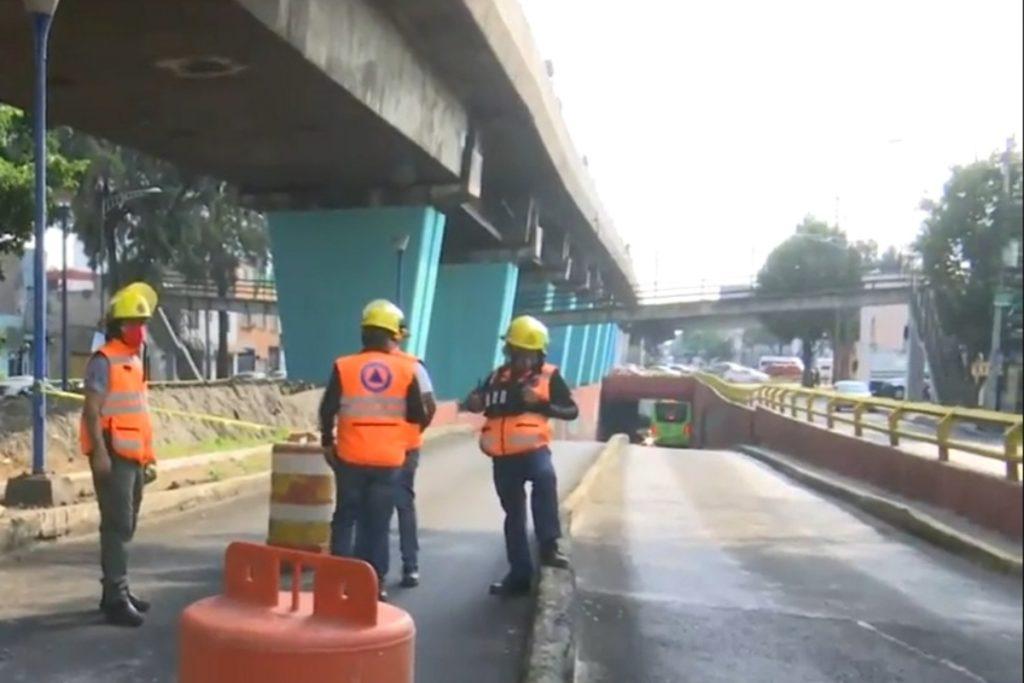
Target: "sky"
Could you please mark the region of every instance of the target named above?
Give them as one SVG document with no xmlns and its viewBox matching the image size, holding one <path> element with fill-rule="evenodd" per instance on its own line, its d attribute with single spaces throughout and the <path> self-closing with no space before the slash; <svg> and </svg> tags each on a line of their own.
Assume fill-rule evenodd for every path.
<svg viewBox="0 0 1024 683">
<path fill-rule="evenodd" d="M 749 282 L 768 254 L 808 213 L 838 224 L 854 239 L 904 247 L 914 240 L 924 215 L 918 208 L 923 197 L 938 198 L 951 168 L 1002 150 L 1011 135 L 1022 141 L 1022 4 L 1020 0 L 806 0 L 720 0 L 700 2 L 677 0 L 521 0 L 542 56 L 553 63 L 553 84 L 578 152 L 585 155 L 602 200 L 630 249 L 642 288 Z"/>
</svg>

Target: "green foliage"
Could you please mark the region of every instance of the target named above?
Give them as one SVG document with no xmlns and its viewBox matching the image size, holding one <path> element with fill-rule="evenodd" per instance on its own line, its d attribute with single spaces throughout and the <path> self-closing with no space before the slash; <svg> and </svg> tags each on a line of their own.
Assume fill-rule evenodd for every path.
<svg viewBox="0 0 1024 683">
<path fill-rule="evenodd" d="M 261 266 L 267 262 L 269 246 L 265 222 L 261 215 L 241 207 L 233 189 L 225 183 L 208 178 L 189 174 L 152 157 L 83 135 L 77 135 L 67 141 L 68 147 L 88 158 L 90 162 L 74 204 L 76 219 L 75 228 L 94 267 L 101 263 L 108 265 L 112 289 L 131 281 L 145 280 L 159 286 L 166 271 L 175 271 L 191 282 L 213 285 L 221 296 L 225 296 L 235 283 L 238 268 L 243 262 Z M 228 317 L 221 313 L 219 325 L 218 375 L 226 376 L 228 372 Z M 161 192 L 125 201 L 118 200 L 125 192 L 157 187 Z M 104 196 L 113 198 L 104 210 L 101 204 Z"/>
<path fill-rule="evenodd" d="M 731 360 L 734 354 L 734 350 L 731 341 L 720 332 L 713 330 L 696 329 L 691 331 L 684 331 L 672 342 L 671 351 L 674 357 L 687 357 L 698 356 L 706 360 Z"/>
<path fill-rule="evenodd" d="M 0 253 L 21 253 L 32 232 L 34 216 L 34 163 L 32 145 L 32 124 L 30 115 L 12 107 L 0 104 Z M 52 216 L 52 198 L 53 190 L 61 189 L 74 190 L 78 185 L 88 165 L 87 161 L 79 157 L 65 154 L 63 150 L 63 142 L 70 133 L 65 129 L 48 132 L 47 139 L 49 207 Z"/>
<path fill-rule="evenodd" d="M 990 347 L 994 296 L 1002 270 L 1001 254 L 1009 239 L 1020 239 L 1022 230 L 1022 172 L 1020 155 L 1015 155 L 1010 162 L 1010 195 L 1004 193 L 1004 175 L 1001 161 L 996 154 L 989 159 L 953 169 L 940 200 L 923 202 L 921 207 L 929 213 L 914 246 L 921 260 L 922 268 L 934 293 L 940 321 L 945 332 L 958 340 L 966 348 L 969 359 L 988 352 Z"/>
<path fill-rule="evenodd" d="M 827 291 L 839 291 L 856 287 L 860 285 L 865 245 L 851 245 L 840 229 L 809 216 L 797 227 L 794 235 L 773 250 L 758 275 L 757 296 L 775 298 L 798 296 Z M 762 325 L 780 340 L 800 339 L 803 345 L 805 367 L 805 384 L 810 382 L 814 345 L 826 335 L 835 336 L 838 329 L 840 342 L 856 334 L 855 312 L 817 311 L 781 312 L 762 316 Z"/>
</svg>

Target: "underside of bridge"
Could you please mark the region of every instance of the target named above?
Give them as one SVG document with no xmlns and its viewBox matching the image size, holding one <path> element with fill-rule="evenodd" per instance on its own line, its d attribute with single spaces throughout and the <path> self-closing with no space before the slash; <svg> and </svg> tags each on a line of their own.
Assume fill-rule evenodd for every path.
<svg viewBox="0 0 1024 683">
<path fill-rule="evenodd" d="M 425 0 L 413 3 L 396 0 L 200 0 L 180 4 L 154 0 L 63 0 L 55 18 L 50 41 L 50 125 L 66 125 L 163 158 L 186 170 L 236 183 L 248 204 L 268 213 L 290 373 L 303 379 L 320 380 L 336 352 L 354 345 L 359 310 L 370 297 L 396 297 L 396 242 L 407 239 L 401 298 L 412 320 L 412 350 L 444 349 L 475 334 L 495 341 L 524 293 L 553 286 L 585 303 L 597 297 L 632 303 L 634 287 L 629 263 L 565 129 L 543 66 L 516 1 Z M 0 101 L 29 108 L 32 90 L 31 34 L 21 1 L 0 0 Z M 576 384 L 594 380 L 612 360 L 619 336 L 608 323 L 556 328 L 557 351 Z M 497 342 L 472 362 L 433 353 L 454 387 L 480 375 L 501 358 Z"/>
</svg>

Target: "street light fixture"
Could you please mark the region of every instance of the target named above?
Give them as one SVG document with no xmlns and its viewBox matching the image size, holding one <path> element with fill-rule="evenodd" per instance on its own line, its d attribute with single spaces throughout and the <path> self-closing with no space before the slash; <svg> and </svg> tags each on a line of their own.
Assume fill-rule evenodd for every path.
<svg viewBox="0 0 1024 683">
<path fill-rule="evenodd" d="M 402 234 L 397 236 L 393 240 L 393 244 L 395 248 L 397 259 L 396 282 L 395 303 L 400 309 L 402 305 L 403 261 L 404 254 L 409 244 L 410 238 L 409 234 Z"/>
<path fill-rule="evenodd" d="M 99 226 L 99 247 L 98 251 L 99 263 L 103 262 L 106 246 L 107 214 L 114 209 L 122 207 L 129 202 L 145 197 L 163 194 L 163 189 L 159 187 L 148 187 L 111 193 L 105 178 L 101 185 L 100 215 Z M 102 320 L 105 310 L 105 289 L 102 270 L 99 274 L 99 293 L 100 319 Z"/>
<path fill-rule="evenodd" d="M 34 230 L 35 242 L 33 284 L 34 288 L 33 373 L 34 377 L 32 475 L 43 475 L 45 471 L 46 419 L 46 400 L 43 388 L 46 375 L 46 290 L 45 267 L 45 232 L 47 224 L 46 197 L 46 98 L 48 38 L 53 16 L 60 0 L 25 0 L 24 5 L 31 18 L 34 40 L 35 84 L 33 115 L 34 131 L 34 184 L 35 221 Z"/>
<path fill-rule="evenodd" d="M 64 391 L 68 391 L 68 356 L 69 352 L 68 335 L 68 286 L 67 275 L 68 265 L 67 252 L 68 222 L 71 212 L 71 195 L 70 191 L 64 189 L 54 192 L 54 198 L 61 224 L 61 233 L 62 239 L 61 252 L 61 386 Z"/>
</svg>

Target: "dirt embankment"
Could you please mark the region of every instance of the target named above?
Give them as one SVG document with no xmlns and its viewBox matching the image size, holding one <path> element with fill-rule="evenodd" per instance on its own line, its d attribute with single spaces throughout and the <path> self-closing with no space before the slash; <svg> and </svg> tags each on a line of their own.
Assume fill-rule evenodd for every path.
<svg viewBox="0 0 1024 683">
<path fill-rule="evenodd" d="M 188 387 L 154 387 L 150 394 L 150 405 L 154 407 L 239 420 L 288 429 L 311 430 L 316 428 L 318 404 L 321 392 L 314 390 L 291 394 L 280 384 L 241 383 Z M 268 433 L 196 419 L 154 414 L 157 454 L 166 457 L 251 443 L 269 437 Z M 48 403 L 47 444 L 47 469 L 58 472 L 83 469 L 88 465 L 78 451 L 78 429 L 81 401 L 50 397 Z M 29 398 L 0 400 L 0 481 L 25 472 L 29 464 L 31 449 L 31 418 Z"/>
</svg>

